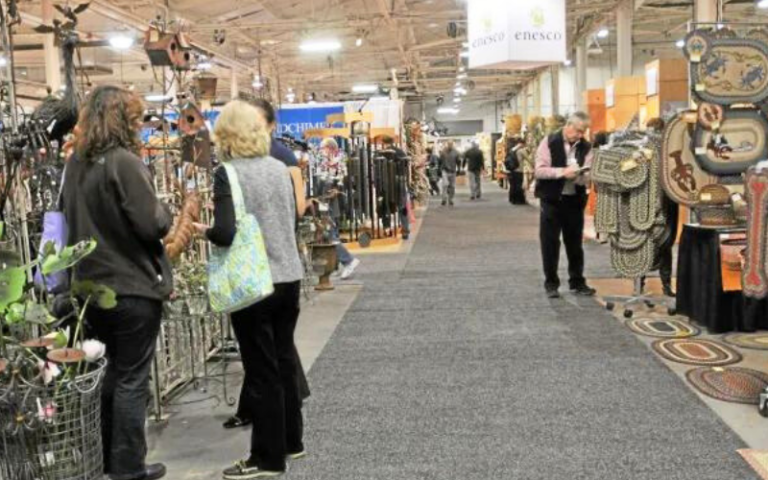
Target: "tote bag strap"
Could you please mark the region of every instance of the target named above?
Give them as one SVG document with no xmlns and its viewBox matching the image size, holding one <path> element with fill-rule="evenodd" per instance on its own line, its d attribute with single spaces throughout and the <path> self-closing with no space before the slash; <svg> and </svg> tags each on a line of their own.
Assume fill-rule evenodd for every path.
<svg viewBox="0 0 768 480">
<path fill-rule="evenodd" d="M 62 204 L 63 189 L 64 187 L 68 163 L 65 163 L 62 173 L 60 186 L 57 197 L 56 202 L 56 209 L 59 211 L 63 211 Z"/>
<path fill-rule="evenodd" d="M 246 216 L 246 211 L 244 203 L 244 199 L 236 170 L 233 166 L 227 163 L 223 163 L 223 166 L 226 170 L 229 182 L 235 211 L 236 223 L 238 222 Z"/>
</svg>

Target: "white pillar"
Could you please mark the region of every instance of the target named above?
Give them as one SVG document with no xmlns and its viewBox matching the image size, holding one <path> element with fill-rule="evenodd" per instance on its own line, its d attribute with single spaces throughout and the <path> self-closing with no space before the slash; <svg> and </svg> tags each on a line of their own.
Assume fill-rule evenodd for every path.
<svg viewBox="0 0 768 480">
<path fill-rule="evenodd" d="M 579 110 L 582 110 L 586 108 L 584 97 L 584 92 L 586 92 L 588 88 L 587 78 L 588 64 L 588 57 L 586 40 L 581 40 L 576 47 L 576 78 L 574 83 L 575 85 L 575 102 Z"/>
<path fill-rule="evenodd" d="M 558 115 L 560 112 L 560 73 L 561 65 L 556 65 L 551 67 L 551 83 L 550 81 L 551 90 L 552 115 Z"/>
<path fill-rule="evenodd" d="M 58 91 L 62 85 L 60 50 L 55 46 L 54 34 L 45 34 L 43 38 L 46 84 L 55 92 Z M 53 0 L 42 0 L 42 22 L 46 25 L 52 25 L 54 16 Z"/>
<path fill-rule="evenodd" d="M 617 9 L 617 63 L 618 77 L 631 76 L 633 72 L 633 58 L 632 33 L 634 6 L 633 2 L 624 1 Z"/>
<path fill-rule="evenodd" d="M 239 95 L 239 88 L 237 72 L 236 68 L 232 68 L 230 72 L 231 73 L 230 80 L 230 94 L 232 100 L 236 100 Z"/>
<path fill-rule="evenodd" d="M 695 13 L 694 20 L 697 22 L 718 22 L 717 14 L 718 10 L 717 5 L 717 0 L 695 0 L 694 4 L 695 6 Z"/>
</svg>

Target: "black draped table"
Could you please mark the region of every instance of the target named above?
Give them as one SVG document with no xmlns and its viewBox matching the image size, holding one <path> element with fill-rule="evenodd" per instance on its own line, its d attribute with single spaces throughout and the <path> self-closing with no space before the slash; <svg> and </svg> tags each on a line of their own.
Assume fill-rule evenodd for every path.
<svg viewBox="0 0 768 480">
<path fill-rule="evenodd" d="M 740 292 L 723 292 L 720 245 L 721 236 L 734 230 L 701 227 L 694 225 L 684 225 L 679 247 L 677 279 L 677 312 L 690 318 L 700 325 L 705 327 L 712 333 L 720 333 L 734 331 L 753 332 L 757 330 L 768 330 L 768 300 L 757 300 L 746 298 Z"/>
</svg>

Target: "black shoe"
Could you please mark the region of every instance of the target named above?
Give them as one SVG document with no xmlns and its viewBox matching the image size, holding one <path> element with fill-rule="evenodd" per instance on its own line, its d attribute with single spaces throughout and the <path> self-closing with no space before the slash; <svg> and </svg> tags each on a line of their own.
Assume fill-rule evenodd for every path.
<svg viewBox="0 0 768 480">
<path fill-rule="evenodd" d="M 560 294 L 557 288 L 549 288 L 547 289 L 546 290 L 546 294 L 547 298 L 551 299 L 555 299 L 560 298 Z"/>
<path fill-rule="evenodd" d="M 402 240 L 408 240 L 409 238 L 409 234 L 403 234 L 402 236 Z"/>
<path fill-rule="evenodd" d="M 223 424 L 224 429 L 230 429 L 248 426 L 252 424 L 252 419 L 242 419 L 235 415 L 227 419 Z"/>
<path fill-rule="evenodd" d="M 441 203 L 441 206 L 446 206 L 447 203 L 444 199 Z"/>
<path fill-rule="evenodd" d="M 284 471 L 269 471 L 260 469 L 255 462 L 249 459 L 239 461 L 233 466 L 224 470 L 223 473 L 223 478 L 226 480 L 242 480 L 278 477 L 285 473 Z"/>
<path fill-rule="evenodd" d="M 593 296 L 598 292 L 594 289 L 585 284 L 572 288 L 571 287 L 571 291 L 575 294 L 581 296 L 585 296 L 589 297 Z"/>
<path fill-rule="evenodd" d="M 166 474 L 166 468 L 164 464 L 160 463 L 148 465 L 145 468 L 145 474 L 138 476 L 111 475 L 108 477 L 112 480 L 157 480 L 163 478 Z"/>
<path fill-rule="evenodd" d="M 667 284 L 663 284 L 662 289 L 663 289 L 663 293 L 665 296 L 674 298 L 676 295 L 671 286 L 672 285 Z"/>
<path fill-rule="evenodd" d="M 452 200 L 450 201 L 449 202 L 449 206 L 454 206 L 454 202 Z"/>
</svg>

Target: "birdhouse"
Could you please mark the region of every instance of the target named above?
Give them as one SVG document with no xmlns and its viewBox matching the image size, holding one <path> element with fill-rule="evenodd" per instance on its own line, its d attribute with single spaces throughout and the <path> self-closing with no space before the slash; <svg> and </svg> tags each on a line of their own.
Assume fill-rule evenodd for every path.
<svg viewBox="0 0 768 480">
<path fill-rule="evenodd" d="M 207 100 L 212 101 L 216 99 L 217 83 L 217 77 L 211 73 L 203 72 L 196 76 L 193 80 L 194 87 L 196 94 L 196 98 L 199 100 Z"/>
<path fill-rule="evenodd" d="M 183 70 L 189 69 L 192 56 L 190 48 L 183 34 L 162 33 L 150 28 L 145 35 L 144 48 L 148 55 L 152 66 L 157 66 L 172 67 Z"/>
</svg>

